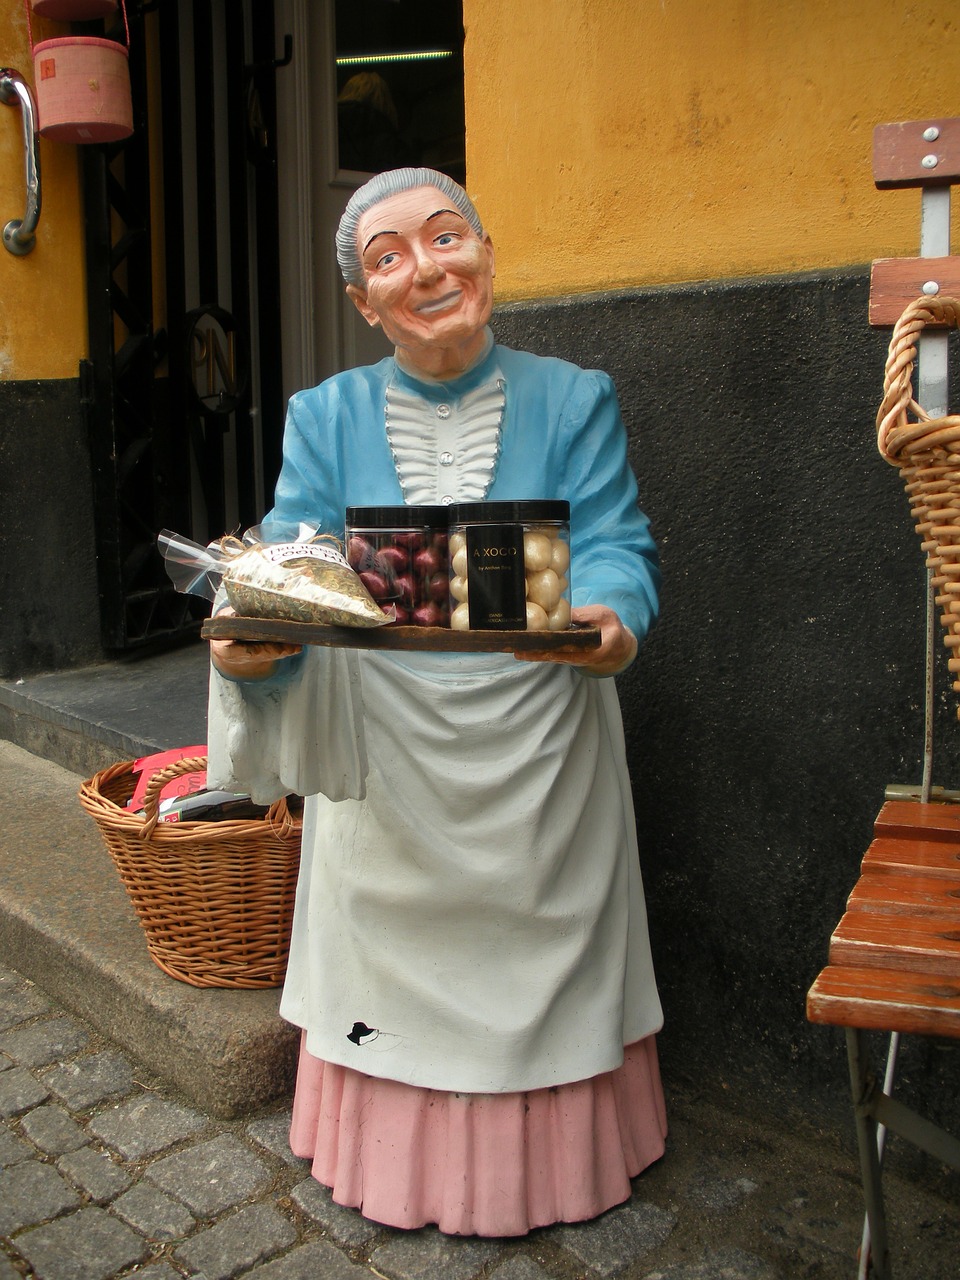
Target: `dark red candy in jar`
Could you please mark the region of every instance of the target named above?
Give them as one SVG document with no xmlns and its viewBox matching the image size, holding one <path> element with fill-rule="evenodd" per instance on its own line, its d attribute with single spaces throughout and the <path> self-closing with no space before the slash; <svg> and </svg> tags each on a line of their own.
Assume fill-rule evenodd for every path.
<svg viewBox="0 0 960 1280">
<path fill-rule="evenodd" d="M 392 578 L 375 570 L 360 570 L 358 576 L 366 589 L 376 602 L 380 603 L 392 600 L 395 593 L 395 588 Z"/>
<path fill-rule="evenodd" d="M 346 552 L 348 563 L 358 573 L 370 570 L 374 567 L 376 551 L 367 539 L 359 535 L 348 536 L 346 543 Z"/>
<path fill-rule="evenodd" d="M 347 507 L 345 519 L 345 537 L 348 560 L 379 605 L 395 605 L 397 612 L 396 624 L 426 627 L 449 626 L 447 528 L 447 509 L 442 506 L 415 506 Z"/>
<path fill-rule="evenodd" d="M 404 547 L 395 543 L 388 543 L 375 551 L 375 560 L 378 568 L 385 572 L 398 576 L 409 573 L 411 565 L 411 553 Z"/>
</svg>

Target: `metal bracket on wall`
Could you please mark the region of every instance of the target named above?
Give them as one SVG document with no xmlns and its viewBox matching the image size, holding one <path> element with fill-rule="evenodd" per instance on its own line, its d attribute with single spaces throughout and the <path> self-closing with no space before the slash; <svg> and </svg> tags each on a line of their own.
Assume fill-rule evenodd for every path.
<svg viewBox="0 0 960 1280">
<path fill-rule="evenodd" d="M 0 101 L 8 105 L 19 105 L 21 109 L 25 158 L 26 203 L 23 219 L 10 219 L 3 228 L 2 237 L 5 248 L 15 256 L 23 256 L 31 252 L 36 242 L 35 233 L 41 210 L 39 136 L 36 126 L 37 113 L 32 91 L 18 71 L 4 67 L 0 72 Z"/>
</svg>

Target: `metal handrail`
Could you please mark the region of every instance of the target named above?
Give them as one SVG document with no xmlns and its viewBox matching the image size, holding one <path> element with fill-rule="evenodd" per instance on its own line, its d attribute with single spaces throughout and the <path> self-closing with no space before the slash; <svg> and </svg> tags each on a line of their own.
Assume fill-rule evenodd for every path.
<svg viewBox="0 0 960 1280">
<path fill-rule="evenodd" d="M 37 111 L 32 91 L 18 71 L 4 67 L 0 72 L 0 101 L 10 105 L 19 104 L 21 108 L 25 157 L 26 205 L 23 219 L 10 219 L 3 228 L 2 238 L 5 249 L 18 256 L 23 256 L 31 252 L 36 242 L 35 232 L 41 211 L 39 136 L 36 126 Z"/>
</svg>

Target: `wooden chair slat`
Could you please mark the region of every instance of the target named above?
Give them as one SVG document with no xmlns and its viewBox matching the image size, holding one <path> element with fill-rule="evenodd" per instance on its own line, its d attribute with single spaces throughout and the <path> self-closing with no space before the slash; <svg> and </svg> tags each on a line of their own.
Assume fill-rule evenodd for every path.
<svg viewBox="0 0 960 1280">
<path fill-rule="evenodd" d="M 895 258 L 877 259 L 872 263 L 871 272 L 868 319 L 871 326 L 883 327 L 895 325 L 908 305 L 924 293 L 924 286 L 933 281 L 938 287 L 933 296 L 952 297 L 960 296 L 960 256 L 934 258 Z M 946 320 L 932 319 L 925 328 L 948 328 Z"/>
<path fill-rule="evenodd" d="M 900 837 L 874 839 L 862 860 L 861 867 L 864 872 L 881 872 L 892 875 L 913 876 L 920 874 L 929 874 L 953 880 L 960 886 L 960 843 L 955 844 L 944 840 L 912 840 Z"/>
<path fill-rule="evenodd" d="M 876 186 L 881 189 L 917 186 L 948 185 L 960 181 L 960 118 L 952 117 L 882 124 L 875 127 L 873 138 L 873 173 Z M 928 157 L 935 157 L 936 162 L 932 167 L 923 161 Z M 936 130 L 937 138 L 925 138 L 924 133 Z"/>
<path fill-rule="evenodd" d="M 818 976 L 807 994 L 807 1018 L 814 1023 L 909 1034 L 960 1037 L 960 980 L 947 978 L 937 973 L 829 965 Z"/>
<path fill-rule="evenodd" d="M 953 804 L 932 803 L 924 804 L 918 801 L 906 800 L 891 800 L 884 803 L 875 822 L 874 831 L 876 836 L 898 837 L 904 839 L 939 840 L 950 840 L 960 843 L 960 806 Z"/>
<path fill-rule="evenodd" d="M 847 907 L 851 910 L 881 912 L 900 915 L 955 912 L 960 923 L 960 879 L 917 872 L 911 876 L 892 874 L 881 871 L 869 871 L 861 876 L 848 898 Z"/>
<path fill-rule="evenodd" d="M 863 966 L 907 970 L 918 969 L 943 976 L 960 978 L 960 913 L 909 916 L 855 910 L 844 913 L 831 938 L 828 958 L 832 965 L 858 967 Z"/>
</svg>

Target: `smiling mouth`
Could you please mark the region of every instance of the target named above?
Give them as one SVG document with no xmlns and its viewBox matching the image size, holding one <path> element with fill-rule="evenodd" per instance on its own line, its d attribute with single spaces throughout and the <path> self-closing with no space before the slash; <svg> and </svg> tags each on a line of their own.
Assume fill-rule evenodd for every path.
<svg viewBox="0 0 960 1280">
<path fill-rule="evenodd" d="M 459 299 L 461 295 L 461 290 L 454 290 L 438 298 L 419 304 L 415 309 L 418 314 L 431 314 L 438 311 L 444 310 L 454 305 Z"/>
</svg>

